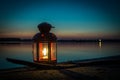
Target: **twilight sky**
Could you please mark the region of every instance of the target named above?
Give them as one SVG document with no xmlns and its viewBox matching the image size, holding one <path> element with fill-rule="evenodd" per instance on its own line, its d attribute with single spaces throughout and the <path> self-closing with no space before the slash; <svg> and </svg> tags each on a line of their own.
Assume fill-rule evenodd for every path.
<svg viewBox="0 0 120 80">
<path fill-rule="evenodd" d="M 51 24 L 56 27 L 50 31 L 54 33 L 57 35 L 58 39 L 80 39 L 103 38 L 107 38 L 120 39 L 120 4 L 118 0 L 0 0 L 0 38 L 3 37 L 14 37 L 27 38 L 31 38 L 38 32 L 37 25 L 42 22 L 47 22 Z"/>
</svg>

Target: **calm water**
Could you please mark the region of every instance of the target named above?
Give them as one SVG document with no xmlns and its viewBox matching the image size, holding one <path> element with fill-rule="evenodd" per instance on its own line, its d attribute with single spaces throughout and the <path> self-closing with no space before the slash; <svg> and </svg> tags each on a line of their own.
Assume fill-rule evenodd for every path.
<svg viewBox="0 0 120 80">
<path fill-rule="evenodd" d="M 97 42 L 91 43 L 77 43 L 74 42 L 70 43 L 58 43 L 57 48 L 57 54 L 58 62 L 61 62 L 73 60 L 80 60 L 89 59 L 96 58 L 105 57 L 109 56 L 120 55 L 120 43 L 101 43 Z M 30 61 L 32 62 L 33 61 L 32 58 L 32 47 L 31 43 L 27 44 L 26 43 L 22 43 L 20 44 L 0 44 L 0 69 L 12 68 L 17 67 L 22 67 L 22 65 L 19 65 L 8 62 L 6 60 L 7 57 L 12 58 L 23 60 Z"/>
</svg>

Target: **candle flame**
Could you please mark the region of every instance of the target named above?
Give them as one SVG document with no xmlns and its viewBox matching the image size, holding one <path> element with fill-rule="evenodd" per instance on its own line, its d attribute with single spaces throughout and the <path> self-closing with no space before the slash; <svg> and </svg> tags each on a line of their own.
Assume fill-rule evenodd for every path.
<svg viewBox="0 0 120 80">
<path fill-rule="evenodd" d="M 43 55 L 46 56 L 47 55 L 47 51 L 45 47 L 43 50 Z"/>
<path fill-rule="evenodd" d="M 47 53 L 47 49 L 45 47 L 42 52 L 43 52 L 43 58 L 46 59 L 48 58 Z"/>
</svg>

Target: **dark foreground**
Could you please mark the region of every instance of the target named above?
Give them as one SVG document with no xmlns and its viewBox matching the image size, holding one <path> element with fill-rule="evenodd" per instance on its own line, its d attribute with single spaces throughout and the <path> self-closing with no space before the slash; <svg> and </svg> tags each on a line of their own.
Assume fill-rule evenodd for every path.
<svg viewBox="0 0 120 80">
<path fill-rule="evenodd" d="M 54 70 L 50 69 L 52 70 L 42 70 L 31 68 L 26 67 L 22 68 L 11 69 L 9 70 L 4 70 L 0 71 L 0 80 L 120 80 L 120 66 L 114 65 L 109 66 L 111 65 L 107 66 L 96 66 L 82 67 L 72 68 L 66 69 Z"/>
<path fill-rule="evenodd" d="M 61 63 L 57 64 L 57 69 L 55 65 L 55 67 L 51 67 L 48 65 L 40 65 L 42 67 L 40 68 L 36 68 L 36 66 L 37 65 L 37 67 L 39 67 L 36 63 L 34 66 L 32 63 L 26 63 L 30 66 L 29 67 L 25 67 L 17 68 L 12 69 L 0 70 L 0 80 L 120 80 L 120 56 L 117 56 L 113 57 L 98 59 L 82 61 L 81 62 L 79 61 L 71 62 Z M 15 63 L 16 61 L 19 63 L 25 64 L 24 63 L 26 62 L 20 61 L 20 62 L 18 61 L 16 59 Z M 47 66 L 48 66 L 48 70 L 47 67 Z"/>
</svg>

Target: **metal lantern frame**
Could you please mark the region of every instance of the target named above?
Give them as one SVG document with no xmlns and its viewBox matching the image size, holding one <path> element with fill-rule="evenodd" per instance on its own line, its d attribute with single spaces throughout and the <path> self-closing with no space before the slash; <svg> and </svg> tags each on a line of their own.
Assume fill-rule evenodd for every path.
<svg viewBox="0 0 120 80">
<path fill-rule="evenodd" d="M 33 38 L 33 60 L 34 62 L 43 63 L 57 63 L 57 38 L 55 34 L 51 33 L 48 32 L 50 31 L 46 31 L 46 33 L 44 29 L 44 32 L 41 31 L 43 31 L 43 27 L 42 30 L 40 29 L 41 33 L 37 33 Z M 46 28 L 46 25 L 42 26 L 44 27 L 45 26 Z M 48 29 L 44 28 L 45 29 L 47 30 Z"/>
</svg>

